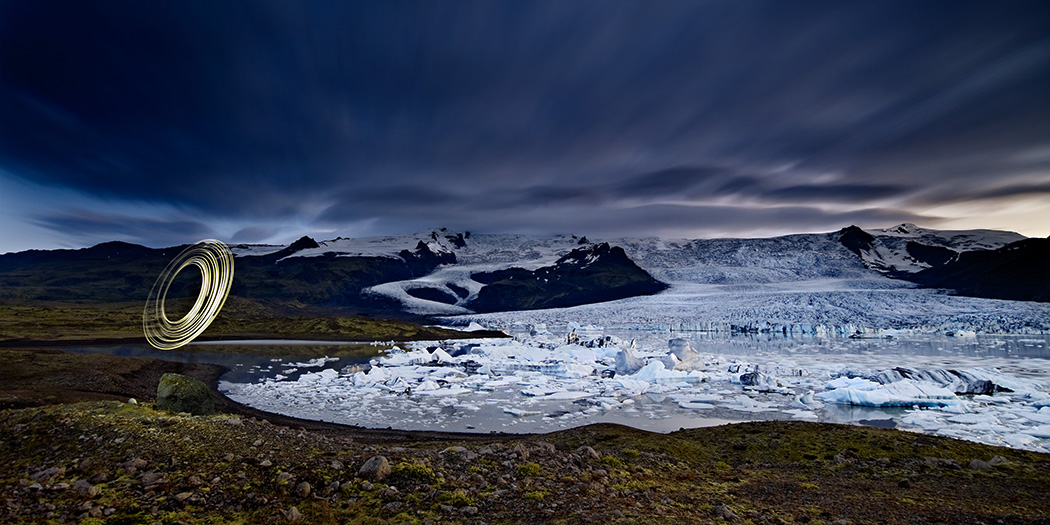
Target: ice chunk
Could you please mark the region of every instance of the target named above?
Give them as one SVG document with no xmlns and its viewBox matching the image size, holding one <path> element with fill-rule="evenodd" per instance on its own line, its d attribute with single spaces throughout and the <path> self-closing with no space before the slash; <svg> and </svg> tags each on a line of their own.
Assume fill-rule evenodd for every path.
<svg viewBox="0 0 1050 525">
<path fill-rule="evenodd" d="M 511 407 L 504 407 L 502 412 L 512 415 L 516 417 L 525 417 L 529 416 L 540 415 L 541 413 L 540 411 L 523 409 Z"/>
<path fill-rule="evenodd" d="M 616 373 L 620 375 L 630 375 L 634 374 L 643 368 L 645 364 L 642 360 L 634 356 L 634 355 L 630 348 L 620 350 L 616 355 L 615 360 Z"/>
<path fill-rule="evenodd" d="M 826 402 L 841 404 L 878 407 L 899 406 L 913 406 L 962 407 L 961 403 L 954 393 L 934 383 L 914 381 L 906 379 L 885 385 L 880 385 L 867 381 L 817 394 L 814 396 Z"/>
<path fill-rule="evenodd" d="M 691 348 L 690 344 L 687 340 L 680 338 L 673 339 L 670 339 L 668 344 L 670 353 L 676 357 L 679 361 L 684 362 L 699 360 L 699 354 Z"/>
</svg>

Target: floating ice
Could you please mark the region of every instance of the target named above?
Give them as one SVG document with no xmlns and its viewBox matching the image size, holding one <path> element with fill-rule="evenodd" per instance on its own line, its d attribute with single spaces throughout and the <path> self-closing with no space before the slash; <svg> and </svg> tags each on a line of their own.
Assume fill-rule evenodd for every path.
<svg viewBox="0 0 1050 525">
<path fill-rule="evenodd" d="M 934 383 L 905 379 L 885 385 L 881 385 L 868 381 L 851 386 L 847 386 L 816 394 L 815 397 L 826 402 L 853 405 L 878 407 L 915 406 L 934 406 L 943 407 L 960 405 L 960 401 L 953 392 Z"/>
<path fill-rule="evenodd" d="M 835 422 L 888 421 L 901 428 L 1035 450 L 1050 451 L 1050 365 L 1044 360 L 999 360 L 976 357 L 936 360 L 920 355 L 882 355 L 877 352 L 813 353 L 810 349 L 838 343 L 848 350 L 864 350 L 890 344 L 886 341 L 804 340 L 785 351 L 730 356 L 720 353 L 727 346 L 690 342 L 628 343 L 596 333 L 597 344 L 565 344 L 564 336 L 530 336 L 520 339 L 412 343 L 371 359 L 371 367 L 352 366 L 339 371 L 328 360 L 286 364 L 302 370 L 297 377 L 278 367 L 273 370 L 252 369 L 260 380 L 250 383 L 223 382 L 220 387 L 232 398 L 264 410 L 296 416 L 374 427 L 492 431 L 547 431 L 605 420 L 660 431 L 727 422 L 762 419 L 794 419 Z M 983 380 L 1000 387 L 961 395 Z M 639 365 L 632 373 L 622 367 L 628 355 Z M 892 340 L 893 349 L 908 344 L 904 336 Z"/>
</svg>

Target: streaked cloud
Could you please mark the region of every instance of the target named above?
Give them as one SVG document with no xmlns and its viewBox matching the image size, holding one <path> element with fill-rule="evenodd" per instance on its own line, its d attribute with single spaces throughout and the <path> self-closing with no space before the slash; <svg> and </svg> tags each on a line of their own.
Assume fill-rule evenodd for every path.
<svg viewBox="0 0 1050 525">
<path fill-rule="evenodd" d="M 79 194 L 78 209 L 105 216 L 113 203 L 165 210 L 164 214 L 142 215 L 141 228 L 101 219 L 74 224 L 66 203 L 43 198 L 19 220 L 54 231 L 55 238 L 122 238 L 154 244 L 176 237 L 191 243 L 202 229 L 244 242 L 286 240 L 292 229 L 382 233 L 438 227 L 556 233 L 573 224 L 599 235 L 668 230 L 725 235 L 838 229 L 850 222 L 907 220 L 937 227 L 936 207 L 974 200 L 1043 199 L 1050 211 L 1050 22 L 1050 6 L 1041 1 L 978 3 L 893 1 L 848 3 L 714 0 L 710 2 L 582 2 L 332 3 L 4 2 L 0 13 L 0 176 Z M 1050 228 L 1049 212 L 1008 226 L 1036 234 Z"/>
</svg>

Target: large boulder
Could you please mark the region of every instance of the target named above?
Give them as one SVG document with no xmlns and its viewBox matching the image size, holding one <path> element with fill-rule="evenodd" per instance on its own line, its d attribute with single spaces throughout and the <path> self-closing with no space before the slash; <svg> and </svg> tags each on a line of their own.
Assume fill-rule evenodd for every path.
<svg viewBox="0 0 1050 525">
<path fill-rule="evenodd" d="M 158 386 L 156 400 L 157 408 L 175 413 L 186 412 L 195 415 L 206 415 L 215 413 L 214 403 L 206 384 L 197 379 L 179 374 L 167 373 L 162 376 Z"/>
<path fill-rule="evenodd" d="M 360 468 L 358 472 L 358 476 L 364 478 L 375 481 L 380 481 L 391 475 L 391 468 L 388 460 L 383 456 L 374 456 L 365 462 Z"/>
</svg>

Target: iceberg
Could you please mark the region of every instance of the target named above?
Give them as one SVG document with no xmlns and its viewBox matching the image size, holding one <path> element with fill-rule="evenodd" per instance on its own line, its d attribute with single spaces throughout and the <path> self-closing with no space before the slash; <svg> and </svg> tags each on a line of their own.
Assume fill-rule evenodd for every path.
<svg viewBox="0 0 1050 525">
<path fill-rule="evenodd" d="M 879 407 L 961 407 L 962 403 L 953 392 L 935 383 L 905 379 L 893 383 L 882 385 L 865 380 L 816 394 L 813 396 L 825 402 L 849 405 Z"/>
</svg>

